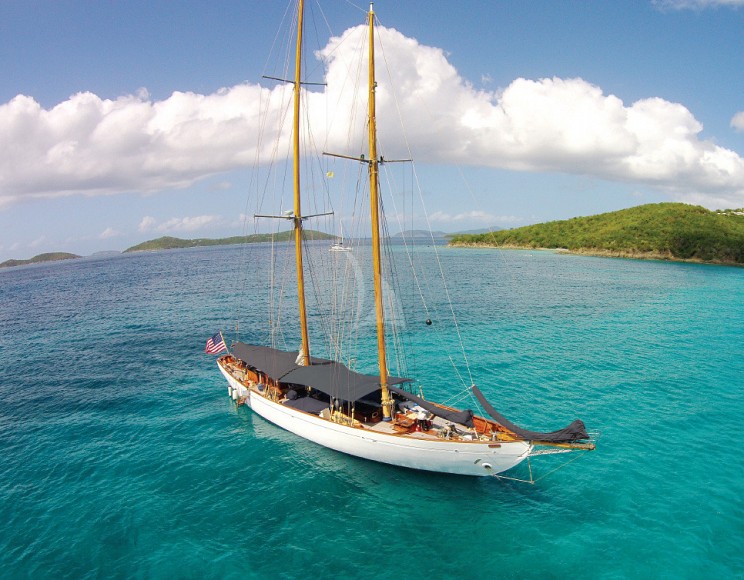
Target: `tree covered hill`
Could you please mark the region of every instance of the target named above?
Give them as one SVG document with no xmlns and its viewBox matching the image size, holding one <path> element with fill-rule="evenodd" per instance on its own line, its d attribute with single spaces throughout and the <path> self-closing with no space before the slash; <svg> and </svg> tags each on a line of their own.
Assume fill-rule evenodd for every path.
<svg viewBox="0 0 744 580">
<path fill-rule="evenodd" d="M 660 259 L 687 260 L 734 264 L 744 264 L 744 210 L 711 211 L 702 207 L 678 203 L 661 203 L 644 205 L 619 211 L 540 224 L 483 234 L 453 236 L 451 245 L 462 245 L 537 248 L 560 248 L 579 253 Z"/>
<path fill-rule="evenodd" d="M 187 248 L 207 246 L 230 245 L 248 243 L 271 242 L 282 242 L 294 240 L 294 230 L 288 230 L 274 234 L 254 234 L 246 236 L 238 236 L 216 239 L 201 238 L 197 239 L 184 239 L 167 236 L 141 243 L 125 250 L 124 252 L 132 252 Z M 328 240 L 335 239 L 335 236 L 314 230 L 303 230 L 305 239 L 312 240 Z"/>
<path fill-rule="evenodd" d="M 52 253 L 45 253 L 37 255 L 30 259 L 18 260 L 12 259 L 0 263 L 0 268 L 16 266 L 37 263 L 73 259 L 80 258 L 81 256 L 69 253 L 61 252 L 54 252 Z"/>
</svg>

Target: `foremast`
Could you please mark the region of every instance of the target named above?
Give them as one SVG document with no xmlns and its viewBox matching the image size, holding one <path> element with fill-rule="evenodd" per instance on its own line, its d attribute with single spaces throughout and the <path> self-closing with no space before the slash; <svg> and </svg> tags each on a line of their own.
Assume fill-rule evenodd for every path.
<svg viewBox="0 0 744 580">
<path fill-rule="evenodd" d="M 294 105 L 293 124 L 293 172 L 294 194 L 294 208 L 293 219 L 295 235 L 295 252 L 299 315 L 301 331 L 301 341 L 300 351 L 297 363 L 303 366 L 310 364 L 310 355 L 305 298 L 302 235 L 302 221 L 300 175 L 300 118 L 302 43 L 304 7 L 304 0 L 298 0 L 297 32 L 295 64 L 294 90 L 293 101 Z"/>
<path fill-rule="evenodd" d="M 392 413 L 392 401 L 387 385 L 388 374 L 386 358 L 384 312 L 382 289 L 381 249 L 380 238 L 379 209 L 379 160 L 377 154 L 375 90 L 376 90 L 375 72 L 374 33 L 374 15 L 373 4 L 370 2 L 369 15 L 369 57 L 368 88 L 369 92 L 368 107 L 369 153 L 368 165 L 370 186 L 370 208 L 372 239 L 373 271 L 378 350 L 378 358 L 383 416 L 383 420 L 390 421 Z"/>
</svg>

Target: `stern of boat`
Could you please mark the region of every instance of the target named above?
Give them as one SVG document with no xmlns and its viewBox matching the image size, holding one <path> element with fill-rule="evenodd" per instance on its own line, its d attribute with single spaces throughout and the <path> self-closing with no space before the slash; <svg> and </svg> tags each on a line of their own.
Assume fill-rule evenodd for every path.
<svg viewBox="0 0 744 580">
<path fill-rule="evenodd" d="M 216 362 L 221 373 L 228 382 L 228 395 L 238 404 L 245 404 L 250 406 L 250 390 L 247 385 L 244 371 L 241 369 L 236 359 L 230 355 L 225 355 L 218 358 Z"/>
</svg>

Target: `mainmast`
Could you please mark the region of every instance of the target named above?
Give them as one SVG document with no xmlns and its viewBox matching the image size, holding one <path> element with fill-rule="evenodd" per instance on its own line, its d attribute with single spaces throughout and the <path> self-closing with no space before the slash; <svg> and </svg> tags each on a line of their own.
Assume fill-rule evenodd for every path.
<svg viewBox="0 0 744 580">
<path fill-rule="evenodd" d="M 294 88 L 293 146 L 294 207 L 293 219 L 295 234 L 295 246 L 296 268 L 298 295 L 298 303 L 302 340 L 300 354 L 298 358 L 298 365 L 310 365 L 309 343 L 305 300 L 303 258 L 302 251 L 302 223 L 300 177 L 300 109 L 301 87 L 301 66 L 304 0 L 298 0 L 298 7 L 296 53 Z"/>
<path fill-rule="evenodd" d="M 379 203 L 378 187 L 379 183 L 379 161 L 377 155 L 375 91 L 376 87 L 375 74 L 374 45 L 374 17 L 373 4 L 370 2 L 369 17 L 369 77 L 368 81 L 369 93 L 368 115 L 369 119 L 369 162 L 370 198 L 374 286 L 378 349 L 378 359 L 382 400 L 383 420 L 387 421 L 391 420 L 391 409 L 393 402 L 390 396 L 387 383 L 388 375 L 386 359 L 384 313 L 382 287 L 381 250 L 380 246 Z"/>
</svg>

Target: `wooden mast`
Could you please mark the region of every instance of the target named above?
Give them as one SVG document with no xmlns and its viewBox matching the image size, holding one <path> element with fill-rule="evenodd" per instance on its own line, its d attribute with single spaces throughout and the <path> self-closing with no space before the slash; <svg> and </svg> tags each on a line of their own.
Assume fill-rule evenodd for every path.
<svg viewBox="0 0 744 580">
<path fill-rule="evenodd" d="M 369 119 L 369 158 L 368 165 L 369 169 L 373 267 L 378 349 L 378 359 L 382 400 L 383 420 L 387 421 L 391 420 L 391 408 L 393 403 L 387 385 L 388 373 L 386 359 L 383 298 L 382 293 L 382 278 L 379 217 L 379 196 L 378 192 L 379 176 L 379 161 L 377 156 L 375 90 L 376 89 L 374 51 L 374 13 L 372 3 L 370 3 L 369 16 L 369 77 L 368 81 L 369 95 L 368 113 Z"/>
<path fill-rule="evenodd" d="M 300 183 L 300 108 L 301 86 L 301 63 L 302 45 L 304 1 L 298 0 L 298 7 L 296 53 L 294 88 L 293 146 L 294 207 L 293 219 L 295 234 L 295 249 L 299 313 L 302 339 L 300 355 L 297 363 L 304 366 L 310 364 L 310 354 L 305 299 L 302 245 L 302 221 Z"/>
</svg>

